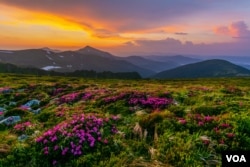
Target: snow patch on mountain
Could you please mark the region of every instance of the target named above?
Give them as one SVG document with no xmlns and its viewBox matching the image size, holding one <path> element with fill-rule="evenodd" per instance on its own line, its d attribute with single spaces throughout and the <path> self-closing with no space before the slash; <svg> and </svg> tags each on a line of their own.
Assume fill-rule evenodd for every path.
<svg viewBox="0 0 250 167">
<path fill-rule="evenodd" d="M 42 69 L 48 71 L 54 69 L 58 69 L 63 67 L 57 66 L 46 66 L 40 69 Z"/>
<path fill-rule="evenodd" d="M 50 56 L 46 55 L 46 56 L 49 60 L 53 60 Z"/>
</svg>

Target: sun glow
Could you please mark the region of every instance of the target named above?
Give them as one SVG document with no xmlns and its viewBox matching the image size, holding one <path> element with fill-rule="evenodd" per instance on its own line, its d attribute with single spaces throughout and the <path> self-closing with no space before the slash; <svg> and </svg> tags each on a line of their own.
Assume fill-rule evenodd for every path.
<svg viewBox="0 0 250 167">
<path fill-rule="evenodd" d="M 0 14 L 1 15 L 0 20 L 1 27 L 0 28 L 0 37 L 3 39 L 0 43 L 3 47 L 4 46 L 11 43 L 14 47 L 17 40 L 19 44 L 22 43 L 22 46 L 28 46 L 37 47 L 42 45 L 47 46 L 82 46 L 87 42 L 91 40 L 91 35 L 87 28 L 86 28 L 81 25 L 62 17 L 57 16 L 46 13 L 36 12 L 32 12 L 11 7 L 0 5 L 1 9 Z"/>
</svg>

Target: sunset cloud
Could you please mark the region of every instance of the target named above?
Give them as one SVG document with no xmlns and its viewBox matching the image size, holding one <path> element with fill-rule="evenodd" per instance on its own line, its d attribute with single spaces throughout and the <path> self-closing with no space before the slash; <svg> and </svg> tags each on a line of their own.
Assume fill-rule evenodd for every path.
<svg viewBox="0 0 250 167">
<path fill-rule="evenodd" d="M 127 54 L 128 47 L 132 53 L 142 55 L 154 54 L 159 54 L 163 55 L 168 54 L 175 55 L 173 54 L 194 55 L 205 55 L 209 56 L 216 55 L 239 55 L 248 56 L 250 52 L 249 44 L 250 40 L 246 40 L 235 43 L 230 42 L 224 43 L 212 43 L 208 44 L 202 43 L 194 43 L 191 41 L 185 41 L 183 42 L 177 39 L 171 38 L 165 38 L 167 39 L 159 40 L 142 40 L 130 41 L 128 42 L 116 49 L 114 49 L 114 52 L 120 54 Z"/>
<path fill-rule="evenodd" d="M 243 21 L 232 22 L 229 26 L 220 26 L 215 28 L 214 31 L 217 34 L 226 35 L 230 36 L 234 38 L 250 38 L 250 30 L 248 28 L 247 24 Z"/>
<path fill-rule="evenodd" d="M 188 33 L 182 32 L 175 32 L 175 35 L 188 35 Z"/>
<path fill-rule="evenodd" d="M 204 0 L 194 0 L 190 1 L 182 0 L 159 0 L 155 1 L 151 0 L 129 0 L 125 1 L 109 0 L 102 1 L 98 0 L 84 1 L 55 0 L 31 1 L 9 0 L 0 0 L 0 43 L 1 49 L 8 48 L 20 48 L 49 47 L 62 50 L 75 49 L 88 45 L 113 52 L 118 53 L 119 49 L 128 53 L 145 51 L 146 52 L 169 52 L 192 53 L 203 54 L 227 52 L 229 44 L 231 48 L 240 48 L 246 52 L 248 48 L 242 48 L 246 43 L 242 44 L 244 38 L 247 42 L 250 35 L 249 27 L 250 21 L 249 17 L 250 13 L 249 9 L 250 1 L 246 0 L 239 1 L 231 0 L 210 1 Z M 222 26 L 218 26 L 213 29 L 213 25 L 221 25 Z M 216 46 L 225 47 L 220 49 Z"/>
</svg>

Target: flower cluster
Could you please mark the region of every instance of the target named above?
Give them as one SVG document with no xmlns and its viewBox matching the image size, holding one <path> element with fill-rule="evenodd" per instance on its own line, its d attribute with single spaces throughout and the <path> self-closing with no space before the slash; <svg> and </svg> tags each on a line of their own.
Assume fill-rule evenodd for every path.
<svg viewBox="0 0 250 167">
<path fill-rule="evenodd" d="M 148 97 L 146 98 L 130 98 L 128 103 L 131 105 L 140 105 L 144 107 L 147 107 L 155 109 L 164 108 L 173 103 L 173 99 L 169 98 L 155 97 Z"/>
<path fill-rule="evenodd" d="M 103 144 L 105 145 L 109 143 L 109 139 L 113 135 L 117 133 L 118 131 L 114 123 L 119 117 L 113 116 L 109 118 L 102 118 L 95 115 L 86 115 L 82 114 L 80 115 L 74 115 L 72 120 L 62 122 L 51 129 L 43 133 L 43 135 L 37 138 L 36 141 L 40 148 L 41 148 L 44 155 L 50 157 L 53 162 L 60 161 L 60 158 L 64 159 L 71 156 L 80 156 L 86 154 L 95 150 L 98 146 Z"/>
<path fill-rule="evenodd" d="M 121 93 L 121 94 L 115 96 L 109 97 L 107 97 L 104 99 L 105 103 L 110 103 L 115 102 L 119 100 L 123 99 L 129 94 L 125 93 Z"/>
<path fill-rule="evenodd" d="M 71 103 L 76 101 L 79 100 L 80 94 L 81 93 L 75 92 L 72 93 L 64 95 L 61 97 L 60 96 L 59 102 L 60 104 L 65 103 Z"/>
<path fill-rule="evenodd" d="M 19 106 L 21 107 L 17 107 L 21 110 L 27 111 L 31 110 L 31 107 L 24 105 Z"/>
<path fill-rule="evenodd" d="M 203 116 L 205 115 L 197 114 L 190 114 L 188 115 L 191 119 L 192 120 L 193 120 L 196 124 L 197 125 L 200 127 L 207 125 L 208 125 L 214 122 L 214 117 L 209 115 Z"/>
<path fill-rule="evenodd" d="M 201 114 L 188 114 L 186 119 L 184 118 L 177 118 L 177 122 L 183 127 L 186 127 L 191 129 L 194 130 L 196 129 L 198 131 L 202 129 L 204 130 L 208 130 L 210 135 L 209 139 L 204 137 L 201 138 L 202 143 L 206 145 L 209 145 L 210 141 L 212 141 L 212 140 L 220 144 L 228 144 L 228 145 L 233 142 L 234 137 L 235 139 L 236 134 L 232 132 L 233 126 L 227 123 L 219 123 L 217 120 L 216 116 L 212 116 L 208 115 L 205 116 Z M 189 126 L 184 126 L 184 125 L 188 125 Z"/>
<path fill-rule="evenodd" d="M 180 118 L 178 121 L 180 124 L 184 125 L 188 122 L 183 118 Z"/>
<path fill-rule="evenodd" d="M 29 128 L 33 126 L 33 124 L 31 122 L 27 121 L 27 122 L 16 124 L 14 127 L 14 131 L 17 133 L 23 133 Z"/>
<path fill-rule="evenodd" d="M 91 93 L 86 92 L 85 94 L 84 92 L 84 95 L 82 97 L 83 100 L 88 100 L 92 98 L 93 96 L 93 94 Z"/>
<path fill-rule="evenodd" d="M 52 94 L 54 95 L 54 96 L 59 94 L 63 92 L 64 90 L 64 88 L 58 88 L 54 90 Z"/>
</svg>

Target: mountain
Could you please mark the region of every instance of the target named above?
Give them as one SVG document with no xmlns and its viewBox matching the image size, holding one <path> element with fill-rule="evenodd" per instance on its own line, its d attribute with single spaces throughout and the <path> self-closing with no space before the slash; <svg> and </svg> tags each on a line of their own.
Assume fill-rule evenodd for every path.
<svg viewBox="0 0 250 167">
<path fill-rule="evenodd" d="M 114 56 L 111 54 L 110 53 L 99 50 L 90 46 L 86 46 L 86 47 L 80 49 L 76 51 L 76 52 L 80 53 L 84 55 L 88 55 L 92 54 L 90 55 L 95 55 L 106 58 L 113 59 L 117 57 L 115 56 Z"/>
<path fill-rule="evenodd" d="M 196 58 L 188 57 L 180 55 L 170 56 L 161 56 L 153 55 L 151 56 L 145 56 L 145 58 L 150 59 L 155 61 L 166 62 L 174 62 L 178 64 L 178 66 L 183 65 L 184 65 L 197 62 L 201 61 L 200 59 Z"/>
<path fill-rule="evenodd" d="M 250 57 L 248 56 L 226 56 L 220 55 L 222 56 L 200 56 L 200 58 L 204 60 L 208 60 L 212 58 L 210 57 L 213 57 L 213 59 L 220 59 L 225 60 L 237 65 L 241 66 L 250 70 Z"/>
<path fill-rule="evenodd" d="M 25 67 L 30 67 L 37 68 L 45 70 L 52 70 L 60 72 L 72 72 L 78 70 L 93 70 L 99 72 L 109 71 L 112 72 L 138 72 L 141 76 L 146 77 L 155 73 L 154 71 L 143 68 L 135 65 L 124 60 L 117 60 L 116 57 L 106 52 L 101 51 L 88 46 L 84 48 L 76 51 L 53 52 L 55 51 L 47 48 L 39 49 L 32 49 L 12 51 L 6 51 L 0 50 L 0 62 L 13 64 L 18 66 Z"/>
<path fill-rule="evenodd" d="M 165 70 L 166 70 L 177 67 L 180 65 L 176 62 L 172 61 L 162 61 L 164 62 L 159 61 L 151 60 L 144 57 L 138 56 L 131 56 L 127 57 L 119 58 L 133 64 L 142 68 L 151 70 L 155 72 L 159 72 Z"/>
<path fill-rule="evenodd" d="M 237 65 L 239 65 L 249 70 L 250 70 L 250 63 L 244 63 L 240 64 Z"/>
<path fill-rule="evenodd" d="M 208 60 L 196 63 L 186 65 L 182 66 L 169 70 L 163 71 L 151 77 L 154 78 L 162 78 L 160 79 L 167 78 L 195 78 L 216 77 L 222 77 L 243 76 L 250 76 L 250 71 L 247 69 L 229 62 L 224 60 L 216 59 L 211 59 L 213 60 Z"/>
</svg>

